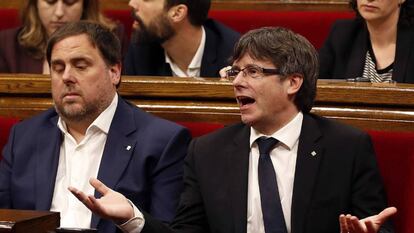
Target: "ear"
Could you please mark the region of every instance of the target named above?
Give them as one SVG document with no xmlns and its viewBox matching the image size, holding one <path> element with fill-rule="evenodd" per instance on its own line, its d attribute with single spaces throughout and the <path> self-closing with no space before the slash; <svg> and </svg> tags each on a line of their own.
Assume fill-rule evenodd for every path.
<svg viewBox="0 0 414 233">
<path fill-rule="evenodd" d="M 117 86 L 119 84 L 121 76 L 121 64 L 115 64 L 109 68 L 109 72 L 112 84 L 115 86 Z"/>
<path fill-rule="evenodd" d="M 180 22 L 187 18 L 188 13 L 188 9 L 186 5 L 182 4 L 180 4 L 175 6 L 174 6 L 169 9 L 168 11 L 168 15 L 172 23 L 173 22 Z"/>
<path fill-rule="evenodd" d="M 299 74 L 293 74 L 288 76 L 288 86 L 287 93 L 290 95 L 296 94 L 299 90 L 303 83 L 303 75 Z"/>
</svg>

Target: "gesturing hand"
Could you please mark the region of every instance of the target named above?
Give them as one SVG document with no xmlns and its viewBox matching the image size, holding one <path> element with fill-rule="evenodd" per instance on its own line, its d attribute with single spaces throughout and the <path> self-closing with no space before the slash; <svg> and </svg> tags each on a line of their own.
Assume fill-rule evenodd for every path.
<svg viewBox="0 0 414 233">
<path fill-rule="evenodd" d="M 75 196 L 88 208 L 94 213 L 105 219 L 109 219 L 113 221 L 118 224 L 121 224 L 125 222 L 134 217 L 133 208 L 128 201 L 122 194 L 115 191 L 109 188 L 99 180 L 92 177 L 89 182 L 102 196 L 101 198 L 97 199 L 92 195 L 87 195 L 81 191 L 73 187 L 68 187 L 69 191 Z"/>
<path fill-rule="evenodd" d="M 385 209 L 378 214 L 360 220 L 355 216 L 348 214 L 347 215 L 341 214 L 339 218 L 340 226 L 341 233 L 377 233 L 381 226 L 390 216 L 394 215 L 398 210 L 394 207 L 390 207 Z"/>
</svg>

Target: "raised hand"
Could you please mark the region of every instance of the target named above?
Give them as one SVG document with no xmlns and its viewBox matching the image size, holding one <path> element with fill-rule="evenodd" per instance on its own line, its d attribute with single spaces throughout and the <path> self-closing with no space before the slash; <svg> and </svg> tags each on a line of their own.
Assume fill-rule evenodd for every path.
<svg viewBox="0 0 414 233">
<path fill-rule="evenodd" d="M 125 222 L 134 217 L 133 207 L 131 206 L 129 202 L 122 194 L 115 191 L 109 188 L 99 180 L 92 177 L 89 182 L 102 196 L 101 198 L 97 199 L 92 195 L 87 195 L 81 191 L 73 187 L 68 187 L 69 191 L 75 196 L 88 208 L 94 213 L 105 219 L 109 219 L 113 221 L 118 224 L 121 224 Z"/>
<path fill-rule="evenodd" d="M 394 207 L 390 207 L 385 209 L 381 212 L 379 214 L 368 217 L 360 220 L 355 216 L 348 214 L 347 215 L 341 214 L 339 217 L 340 227 L 341 233 L 377 233 L 381 226 L 390 216 L 394 215 L 398 210 Z"/>
</svg>

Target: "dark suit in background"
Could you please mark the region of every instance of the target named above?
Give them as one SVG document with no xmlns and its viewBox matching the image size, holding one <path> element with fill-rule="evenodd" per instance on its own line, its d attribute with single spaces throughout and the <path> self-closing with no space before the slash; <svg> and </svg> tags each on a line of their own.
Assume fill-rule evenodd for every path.
<svg viewBox="0 0 414 233">
<path fill-rule="evenodd" d="M 369 33 L 365 23 L 362 19 L 354 19 L 352 20 L 339 20 L 335 22 L 326 41 L 319 52 L 320 60 L 320 73 L 319 78 L 324 79 L 340 79 L 362 77 L 366 54 L 369 48 Z M 399 24 L 397 31 L 396 51 L 393 69 L 392 79 L 400 83 L 414 83 L 414 26 L 406 26 Z"/>
<path fill-rule="evenodd" d="M 179 195 L 183 189 L 182 179 L 183 161 L 190 138 L 189 132 L 176 124 L 155 117 L 126 102 L 119 97 L 118 105 L 109 130 L 98 174 L 98 179 L 102 180 L 111 188 L 121 193 L 131 200 L 134 204 L 149 212 L 161 221 L 171 221 L 175 214 Z M 51 206 L 62 140 L 62 134 L 57 126 L 58 116 L 53 108 L 39 115 L 14 126 L 11 132 L 9 141 L 4 150 L 0 168 L 0 208 L 43 210 L 49 210 Z M 117 229 L 113 223 L 93 215 L 90 227 L 97 227 L 101 233 L 114 233 Z"/>
<path fill-rule="evenodd" d="M 37 59 L 28 54 L 28 52 L 22 47 L 20 45 L 17 38 L 21 28 L 14 28 L 1 31 L 0 32 L 0 73 L 35 73 L 39 74 L 43 73 L 43 59 Z"/>
<path fill-rule="evenodd" d="M 232 53 L 234 45 L 240 37 L 238 33 L 227 27 L 213 20 L 209 19 L 203 24 L 206 35 L 206 39 L 204 51 L 202 59 L 200 74 L 201 77 L 219 77 L 219 70 L 228 64 L 228 60 Z M 138 44 L 134 42 L 130 44 L 124 63 L 124 74 L 129 75 L 139 75 L 162 76 L 172 76 L 172 72 L 169 64 L 165 62 L 165 53 L 160 44 L 153 43 L 151 44 Z"/>
<path fill-rule="evenodd" d="M 291 210 L 291 233 L 335 233 L 340 231 L 338 218 L 341 213 L 350 213 L 362 218 L 376 214 L 386 207 L 386 199 L 380 175 L 378 170 L 372 145 L 369 137 L 366 133 L 348 126 L 311 114 L 304 114 L 303 122 L 299 142 Z M 245 233 L 247 224 L 247 212 L 250 127 L 243 124 L 237 124 L 193 140 L 190 146 L 184 169 L 185 188 L 181 197 L 177 215 L 171 227 L 177 232 L 190 233 Z M 146 214 L 143 232 L 169 232 L 165 226 L 153 221 L 150 216 Z M 317 153 L 312 157 L 312 152 Z"/>
</svg>

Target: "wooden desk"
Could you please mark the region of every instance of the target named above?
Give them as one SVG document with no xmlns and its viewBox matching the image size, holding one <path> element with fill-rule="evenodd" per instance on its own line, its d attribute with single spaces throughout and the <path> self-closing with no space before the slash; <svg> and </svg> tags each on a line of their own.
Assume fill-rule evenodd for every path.
<svg viewBox="0 0 414 233">
<path fill-rule="evenodd" d="M 17 210 L 7 209 L 0 209 L 0 233 L 4 233 L 8 232 L 15 233 L 45 233 L 54 231 L 59 225 L 60 221 L 60 217 L 59 213 L 55 212 L 41 211 Z"/>
<path fill-rule="evenodd" d="M 145 110 L 164 118 L 176 121 L 211 122 L 227 124 L 240 121 L 239 110 L 233 95 L 232 83 L 212 78 L 205 79 L 158 77 L 141 77 L 123 76 L 119 94 Z M 315 106 L 312 111 L 317 114 L 342 121 L 364 129 L 395 131 L 414 131 L 414 85 L 406 84 L 387 84 L 353 83 L 340 80 L 319 80 Z M 40 75 L 13 75 L 1 74 L 0 79 L 0 115 L 27 118 L 52 106 L 50 91 L 50 81 L 48 76 Z"/>
</svg>

